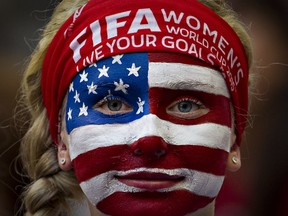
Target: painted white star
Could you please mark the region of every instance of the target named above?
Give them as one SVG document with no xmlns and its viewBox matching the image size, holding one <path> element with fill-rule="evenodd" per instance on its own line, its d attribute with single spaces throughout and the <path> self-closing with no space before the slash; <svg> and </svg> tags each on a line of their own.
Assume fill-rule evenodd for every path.
<svg viewBox="0 0 288 216">
<path fill-rule="evenodd" d="M 105 64 L 103 67 L 104 68 L 100 68 L 98 69 L 100 73 L 98 77 L 99 78 L 103 77 L 101 76 L 109 77 L 108 72 L 108 71 L 110 67 L 106 68 Z"/>
<path fill-rule="evenodd" d="M 93 93 L 93 94 L 97 94 L 96 89 L 97 89 L 97 85 L 94 85 L 93 81 L 91 84 L 92 85 L 87 85 L 88 90 L 88 94 Z"/>
<path fill-rule="evenodd" d="M 115 82 L 114 81 L 115 88 L 116 86 L 115 91 L 121 91 L 125 94 L 127 94 L 127 92 L 126 88 L 130 87 L 129 86 L 128 84 L 124 84 L 123 80 L 121 79 L 120 78 L 119 83 Z"/>
<path fill-rule="evenodd" d="M 88 106 L 85 106 L 84 102 L 81 108 L 80 106 L 80 111 L 78 116 L 83 116 L 81 115 L 87 116 L 88 115 L 87 108 L 88 110 Z"/>
<path fill-rule="evenodd" d="M 72 118 L 72 109 L 70 107 L 68 113 L 67 111 L 68 119 L 69 120 L 73 119 Z"/>
<path fill-rule="evenodd" d="M 77 91 L 77 89 L 74 96 L 75 102 L 76 104 L 76 102 L 80 103 L 80 97 L 79 99 L 80 95 Z"/>
<path fill-rule="evenodd" d="M 142 101 L 140 97 L 138 97 L 138 103 L 137 101 L 138 109 L 136 113 L 137 114 L 143 113 L 143 107 L 145 103 L 145 101 Z"/>
<path fill-rule="evenodd" d="M 87 74 L 88 76 L 88 72 L 86 73 L 85 74 L 85 69 L 81 75 L 80 73 L 81 80 L 80 78 L 80 83 L 84 81 L 87 82 L 88 81 Z"/>
<path fill-rule="evenodd" d="M 133 64 L 132 62 L 132 64 L 131 68 L 125 68 L 130 71 L 129 72 L 128 76 L 132 75 L 132 74 L 136 76 L 137 78 L 139 75 L 139 73 L 138 72 L 141 67 L 142 66 L 136 67 L 134 62 Z"/>
<path fill-rule="evenodd" d="M 73 92 L 74 90 L 74 86 L 73 82 L 72 82 L 69 87 L 69 92 L 73 91 L 71 92 Z"/>
<path fill-rule="evenodd" d="M 112 56 L 113 59 L 112 64 L 115 64 L 116 62 L 121 65 L 122 63 L 121 58 L 122 58 L 124 54 L 120 55 Z"/>
<path fill-rule="evenodd" d="M 94 63 L 90 65 L 89 68 L 93 67 L 97 67 L 97 65 L 98 64 Z"/>
</svg>

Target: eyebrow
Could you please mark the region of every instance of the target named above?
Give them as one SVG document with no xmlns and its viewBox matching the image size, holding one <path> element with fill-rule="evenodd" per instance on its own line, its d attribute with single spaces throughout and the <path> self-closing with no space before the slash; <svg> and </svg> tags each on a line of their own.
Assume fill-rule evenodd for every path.
<svg viewBox="0 0 288 216">
<path fill-rule="evenodd" d="M 186 81 L 172 82 L 167 83 L 167 88 L 176 89 L 187 89 L 196 88 L 194 89 L 206 87 L 207 88 L 213 88 L 211 89 L 215 88 L 215 86 L 210 84 L 205 83 L 193 80 L 189 81 Z"/>
<path fill-rule="evenodd" d="M 221 73 L 213 69 L 201 66 L 194 65 L 190 65 L 179 63 L 168 63 L 150 62 L 149 67 L 148 77 L 149 87 L 157 87 L 173 89 L 202 91 L 205 92 L 218 95 L 222 95 L 228 98 L 230 97 L 230 95 L 223 77 Z"/>
</svg>

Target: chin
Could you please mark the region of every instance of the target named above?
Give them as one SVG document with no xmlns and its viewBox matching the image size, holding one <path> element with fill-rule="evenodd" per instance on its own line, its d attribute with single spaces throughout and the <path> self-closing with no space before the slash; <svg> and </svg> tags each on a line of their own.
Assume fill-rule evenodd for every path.
<svg viewBox="0 0 288 216">
<path fill-rule="evenodd" d="M 178 191 L 162 192 L 151 192 L 151 191 L 131 193 L 132 192 L 117 192 L 111 195 L 98 203 L 96 207 L 103 213 L 107 215 L 116 216 L 136 216 L 180 216 L 189 215 L 197 212 L 213 202 L 214 198 L 205 197 L 193 194 L 190 192 L 183 190 L 176 190 Z"/>
</svg>

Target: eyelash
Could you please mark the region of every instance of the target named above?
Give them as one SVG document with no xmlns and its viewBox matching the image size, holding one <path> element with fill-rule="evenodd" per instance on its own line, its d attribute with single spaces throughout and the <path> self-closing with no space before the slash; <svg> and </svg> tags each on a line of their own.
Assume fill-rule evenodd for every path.
<svg viewBox="0 0 288 216">
<path fill-rule="evenodd" d="M 200 106 L 204 105 L 199 101 L 200 100 L 189 98 L 183 98 L 185 99 L 180 99 L 180 101 L 188 101 L 186 100 L 194 102 L 195 103 Z"/>
<path fill-rule="evenodd" d="M 209 110 L 203 103 L 198 100 L 194 98 L 188 97 L 184 97 L 177 100 L 172 103 L 167 107 L 166 111 L 168 114 L 177 118 L 183 119 L 187 119 L 187 120 L 191 119 L 195 119 L 200 117 L 208 113 L 210 111 Z M 183 104 L 181 104 L 183 102 L 185 103 Z M 186 105 L 185 102 L 187 103 Z"/>
<path fill-rule="evenodd" d="M 194 98 L 190 98 L 188 97 L 186 98 L 182 98 L 174 102 L 173 101 L 173 105 L 179 104 L 179 103 L 187 101 L 195 103 L 198 107 L 199 105 L 199 108 L 206 108 L 203 103 L 198 100 Z"/>
<path fill-rule="evenodd" d="M 132 111 L 133 109 L 126 101 L 121 98 L 108 95 L 101 100 L 95 104 L 93 108 L 98 111 L 106 115 L 113 116 L 115 115 L 128 113 Z"/>
<path fill-rule="evenodd" d="M 96 108 L 100 107 L 106 103 L 109 102 L 113 101 L 117 101 L 121 102 L 125 104 L 126 102 L 119 98 L 114 96 L 107 96 L 105 97 L 101 100 L 95 104 L 94 108 Z"/>
</svg>

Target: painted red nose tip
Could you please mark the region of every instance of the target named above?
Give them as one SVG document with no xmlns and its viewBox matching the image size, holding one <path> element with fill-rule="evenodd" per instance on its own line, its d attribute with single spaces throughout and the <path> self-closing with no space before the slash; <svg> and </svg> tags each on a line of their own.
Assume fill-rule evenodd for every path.
<svg viewBox="0 0 288 216">
<path fill-rule="evenodd" d="M 166 156 L 167 148 L 167 143 L 160 137 L 154 136 L 150 136 L 148 137 L 144 137 L 138 140 L 131 145 L 131 147 L 132 151 L 135 156 L 144 156 L 155 157 L 159 158 L 164 156 L 165 154 Z"/>
</svg>

